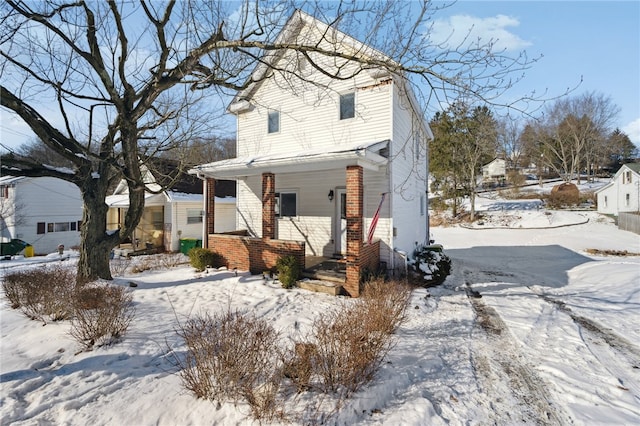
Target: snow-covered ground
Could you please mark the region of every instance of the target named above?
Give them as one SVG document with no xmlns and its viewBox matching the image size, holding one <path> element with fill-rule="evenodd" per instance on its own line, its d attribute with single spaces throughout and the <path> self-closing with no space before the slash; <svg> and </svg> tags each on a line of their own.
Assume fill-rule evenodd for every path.
<svg viewBox="0 0 640 426">
<path fill-rule="evenodd" d="M 441 287 L 414 290 L 406 321 L 397 334 L 396 343 L 380 373 L 366 389 L 356 394 L 328 423 L 373 425 L 552 424 L 640 424 L 640 256 L 591 256 L 586 249 L 640 251 L 640 235 L 618 230 L 610 220 L 592 212 L 548 212 L 529 201 L 519 204 L 493 197 L 480 199 L 477 208 L 485 213 L 485 225 L 466 228 L 457 226 L 432 228 L 433 236 L 453 261 L 453 273 Z M 122 342 L 79 354 L 78 345 L 68 336 L 69 324 L 65 322 L 41 325 L 10 309 L 2 296 L 1 319 L 0 398 L 2 424 L 129 425 L 205 425 L 253 424 L 247 406 L 220 405 L 194 398 L 182 389 L 175 368 L 166 355 L 167 348 L 184 349 L 175 332 L 176 324 L 194 313 L 235 308 L 249 310 L 269 320 L 285 335 L 304 333 L 315 317 L 343 299 L 298 289 L 286 290 L 257 276 L 221 271 L 199 274 L 186 265 L 168 270 L 154 270 L 114 280 L 125 287 L 132 281 L 138 284 L 133 290 L 137 316 Z M 24 261 L 1 263 L 5 266 L 25 267 Z"/>
</svg>

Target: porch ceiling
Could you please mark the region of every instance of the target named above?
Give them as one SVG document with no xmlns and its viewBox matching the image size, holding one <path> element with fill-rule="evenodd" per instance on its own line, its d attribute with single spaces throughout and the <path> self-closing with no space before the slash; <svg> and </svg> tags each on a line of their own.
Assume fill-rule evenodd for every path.
<svg viewBox="0 0 640 426">
<path fill-rule="evenodd" d="M 288 173 L 320 171 L 344 168 L 350 165 L 359 165 L 366 169 L 377 171 L 380 166 L 387 164 L 388 159 L 377 153 L 388 145 L 389 140 L 379 142 L 342 147 L 334 151 L 319 151 L 307 150 L 293 153 L 246 157 L 242 157 L 201 165 L 192 169 L 188 172 L 203 177 L 219 179 L 237 179 L 249 176 L 253 176 L 268 172 L 275 173 Z"/>
</svg>

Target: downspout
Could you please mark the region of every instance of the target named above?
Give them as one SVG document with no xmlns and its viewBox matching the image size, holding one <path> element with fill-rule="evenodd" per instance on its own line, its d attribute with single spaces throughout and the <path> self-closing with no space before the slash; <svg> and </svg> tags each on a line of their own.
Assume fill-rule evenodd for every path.
<svg viewBox="0 0 640 426">
<path fill-rule="evenodd" d="M 202 180 L 203 190 L 203 210 L 202 233 L 203 238 L 202 241 L 202 248 L 208 248 L 208 237 L 207 233 L 208 215 L 208 205 L 207 207 L 208 198 L 207 183 L 206 178 L 203 178 L 200 171 L 197 172 L 197 177 Z"/>
<path fill-rule="evenodd" d="M 392 83 L 389 95 L 390 101 L 390 135 L 389 150 L 388 154 L 391 161 L 388 161 L 388 169 L 389 177 L 388 181 L 389 187 L 389 223 L 388 236 L 390 243 L 390 247 L 394 247 L 389 254 L 390 254 L 390 263 L 389 267 L 391 271 L 395 271 L 395 245 L 393 233 L 394 223 L 394 219 L 393 215 L 394 209 L 394 196 L 395 192 L 393 189 L 393 159 L 395 155 L 394 120 L 395 120 L 394 113 L 394 107 L 396 84 L 395 78 L 392 77 Z"/>
</svg>

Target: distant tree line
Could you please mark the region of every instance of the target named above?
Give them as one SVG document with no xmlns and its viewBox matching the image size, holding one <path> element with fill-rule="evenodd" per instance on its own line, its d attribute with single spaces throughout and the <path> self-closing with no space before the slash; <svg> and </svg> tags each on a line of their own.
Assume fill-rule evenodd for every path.
<svg viewBox="0 0 640 426">
<path fill-rule="evenodd" d="M 488 106 L 472 106 L 460 101 L 435 114 L 429 123 L 435 136 L 430 145 L 429 159 L 433 190 L 439 192 L 444 199 L 451 200 L 452 212 L 456 216 L 462 197 L 471 197 L 471 220 L 474 216 L 474 199 L 482 166 L 497 158 L 505 159 L 508 170 L 517 171 L 534 166 L 540 175 L 547 177 L 560 177 L 566 182 L 600 174 L 610 174 L 620 168 L 622 164 L 635 161 L 638 156 L 638 149 L 624 132 L 612 126 L 620 110 L 609 97 L 598 93 L 586 93 L 581 95 L 560 98 L 547 106 L 539 117 L 531 117 L 523 121 L 509 116 L 497 118 Z"/>
</svg>

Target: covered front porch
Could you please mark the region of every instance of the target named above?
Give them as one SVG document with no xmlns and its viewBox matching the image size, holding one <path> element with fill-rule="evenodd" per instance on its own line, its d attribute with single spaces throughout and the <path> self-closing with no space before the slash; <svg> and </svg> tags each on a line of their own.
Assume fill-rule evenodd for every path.
<svg viewBox="0 0 640 426">
<path fill-rule="evenodd" d="M 134 231 L 129 241 L 119 245 L 116 249 L 120 250 L 119 254 L 127 255 L 138 252 L 153 251 L 164 251 L 165 244 L 164 221 L 165 210 L 164 203 L 164 196 L 161 194 L 145 194 L 145 205 L 142 217 L 138 225 Z M 107 231 L 114 231 L 122 227 L 124 223 L 124 218 L 129 207 L 128 200 L 128 194 L 108 196 L 106 201 L 109 207 L 107 214 Z"/>
<path fill-rule="evenodd" d="M 205 200 L 206 246 L 224 255 L 230 267 L 259 274 L 274 268 L 278 258 L 285 255 L 294 255 L 305 275 L 320 279 L 342 282 L 346 293 L 354 297 L 359 296 L 361 275 L 366 271 L 377 271 L 380 263 L 381 238 L 365 243 L 365 198 L 369 197 L 370 203 L 377 204 L 381 192 L 386 190 L 384 178 L 387 160 L 380 152 L 387 146 L 387 141 L 333 152 L 295 154 L 287 156 L 228 160 L 200 166 L 193 171 L 206 181 Z M 237 232 L 219 234 L 214 227 L 215 179 L 236 179 L 238 189 L 237 216 Z M 382 235 L 389 235 L 387 214 L 382 227 Z M 365 173 L 369 180 L 365 191 Z"/>
</svg>

